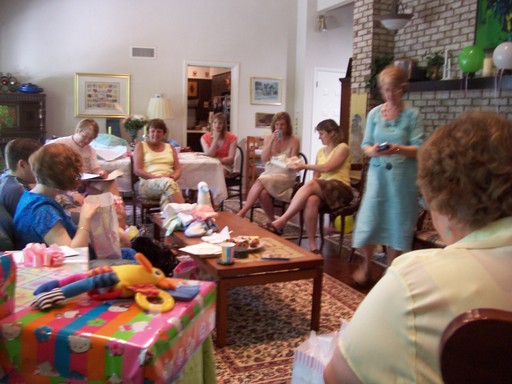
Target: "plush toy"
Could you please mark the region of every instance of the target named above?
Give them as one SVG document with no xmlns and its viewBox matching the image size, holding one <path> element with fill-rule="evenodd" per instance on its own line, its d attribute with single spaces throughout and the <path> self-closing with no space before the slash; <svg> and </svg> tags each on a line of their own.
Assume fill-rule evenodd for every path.
<svg viewBox="0 0 512 384">
<path fill-rule="evenodd" d="M 33 294 L 37 296 L 31 304 L 33 308 L 46 309 L 62 302 L 67 299 L 86 292 L 94 299 L 101 300 L 109 300 L 121 298 L 127 298 L 135 296 L 135 301 L 142 309 L 157 312 L 165 312 L 171 310 L 175 304 L 172 296 L 158 287 L 166 289 L 176 289 L 177 279 L 167 278 L 160 269 L 154 268 L 148 259 L 141 253 L 137 253 L 135 257 L 139 264 L 129 264 L 94 268 L 85 273 L 76 274 L 60 280 L 54 280 L 46 283 L 37 288 Z"/>
</svg>

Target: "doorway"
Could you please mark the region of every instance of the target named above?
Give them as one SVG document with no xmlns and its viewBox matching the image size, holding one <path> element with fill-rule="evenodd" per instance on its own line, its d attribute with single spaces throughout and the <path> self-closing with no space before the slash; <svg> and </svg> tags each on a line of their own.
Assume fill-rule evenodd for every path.
<svg viewBox="0 0 512 384">
<path fill-rule="evenodd" d="M 187 113 L 184 130 L 186 141 L 186 146 L 190 146 L 193 151 L 201 152 L 200 137 L 208 128 L 214 113 L 221 112 L 225 114 L 228 129 L 236 134 L 237 128 L 238 80 L 238 64 L 208 62 L 188 61 L 185 64 L 185 84 L 186 88 L 184 93 Z"/>
<path fill-rule="evenodd" d="M 345 75 L 345 71 L 334 69 L 316 68 L 315 71 L 315 86 L 313 102 L 312 125 L 314 128 L 321 121 L 328 119 L 334 119 L 339 125 L 340 119 L 341 86 L 339 79 Z M 316 155 L 322 144 L 315 129 L 312 129 L 310 139 L 311 144 L 309 157 L 310 162 L 314 163 L 316 159 Z"/>
</svg>

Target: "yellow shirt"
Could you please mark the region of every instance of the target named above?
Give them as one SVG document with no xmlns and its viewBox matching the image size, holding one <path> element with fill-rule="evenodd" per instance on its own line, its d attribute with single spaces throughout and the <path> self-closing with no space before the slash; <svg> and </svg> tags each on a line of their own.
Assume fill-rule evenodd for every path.
<svg viewBox="0 0 512 384">
<path fill-rule="evenodd" d="M 142 142 L 143 154 L 144 154 L 143 161 L 143 167 L 145 171 L 154 175 L 159 176 L 167 176 L 174 171 L 174 161 L 172 148 L 169 144 L 165 144 L 164 150 L 160 152 L 152 151 L 146 142 Z"/>
<path fill-rule="evenodd" d="M 319 179 L 326 180 L 337 180 L 345 184 L 350 186 L 351 153 L 349 149 L 349 153 L 346 159 L 340 167 L 330 172 L 325 172 L 321 173 Z M 321 148 L 317 153 L 317 164 L 322 164 L 327 163 L 336 151 L 336 150 L 340 150 L 346 147 L 348 150 L 348 145 L 345 143 L 340 143 L 332 150 L 330 154 L 326 158 L 324 151 L 325 147 Z"/>
</svg>

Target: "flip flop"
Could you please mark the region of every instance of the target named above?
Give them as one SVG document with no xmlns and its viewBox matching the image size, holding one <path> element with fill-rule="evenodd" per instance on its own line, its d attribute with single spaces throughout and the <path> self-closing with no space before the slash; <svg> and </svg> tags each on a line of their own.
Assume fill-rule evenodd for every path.
<svg viewBox="0 0 512 384">
<path fill-rule="evenodd" d="M 282 229 L 280 230 L 273 226 L 271 222 L 267 222 L 267 223 L 261 225 L 261 227 L 279 236 L 280 236 L 283 234 L 283 230 Z"/>
</svg>

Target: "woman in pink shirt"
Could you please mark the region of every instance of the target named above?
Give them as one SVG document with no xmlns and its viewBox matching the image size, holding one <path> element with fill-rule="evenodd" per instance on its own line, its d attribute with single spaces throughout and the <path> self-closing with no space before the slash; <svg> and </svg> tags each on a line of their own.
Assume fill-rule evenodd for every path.
<svg viewBox="0 0 512 384">
<path fill-rule="evenodd" d="M 205 155 L 219 159 L 224 168 L 224 173 L 227 174 L 233 171 L 233 166 L 236 152 L 237 142 L 237 137 L 230 132 L 226 131 L 225 117 L 223 113 L 216 113 L 213 117 L 211 129 L 212 131 L 201 136 L 201 144 Z"/>
</svg>

